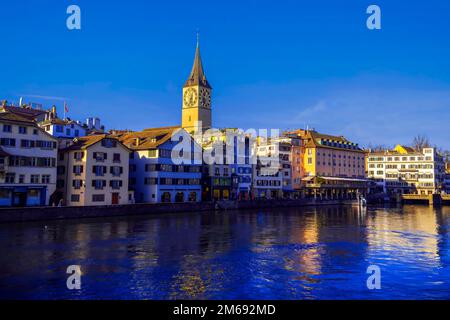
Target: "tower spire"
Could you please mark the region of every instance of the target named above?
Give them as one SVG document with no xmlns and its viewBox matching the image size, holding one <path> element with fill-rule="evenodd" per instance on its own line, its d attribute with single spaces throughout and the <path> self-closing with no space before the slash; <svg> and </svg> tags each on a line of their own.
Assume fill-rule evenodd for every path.
<svg viewBox="0 0 450 320">
<path fill-rule="evenodd" d="M 193 66 L 189 77 L 185 84 L 185 87 L 189 86 L 200 85 L 201 85 L 207 88 L 211 88 L 210 84 L 208 82 L 204 73 L 201 57 L 200 53 L 199 40 L 199 33 L 197 30 L 197 42 L 196 49 Z"/>
</svg>

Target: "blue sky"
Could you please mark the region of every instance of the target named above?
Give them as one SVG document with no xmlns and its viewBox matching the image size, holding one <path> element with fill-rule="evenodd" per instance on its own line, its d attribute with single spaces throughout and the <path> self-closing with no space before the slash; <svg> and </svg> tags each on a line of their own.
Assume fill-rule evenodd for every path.
<svg viewBox="0 0 450 320">
<path fill-rule="evenodd" d="M 195 48 L 195 33 L 199 28 L 203 61 L 208 79 L 213 87 L 213 122 L 216 127 L 265 128 L 292 128 L 309 126 L 326 133 L 343 135 L 363 145 L 409 143 L 416 134 L 426 134 L 434 144 L 450 150 L 450 2 L 442 0 L 412 1 L 365 1 L 361 0 L 329 1 L 160 1 L 16 0 L 1 3 L 0 38 L 3 44 L 0 53 L 0 98 L 17 102 L 22 95 L 27 102 L 40 102 L 49 107 L 55 102 L 62 110 L 62 102 L 57 99 L 42 99 L 37 96 L 66 98 L 70 108 L 69 117 L 83 119 L 88 116 L 100 116 L 107 128 L 137 129 L 179 124 L 181 116 L 181 88 L 190 71 Z M 366 8 L 371 4 L 380 5 L 382 12 L 382 30 L 372 32 L 366 28 Z M 69 31 L 66 27 L 66 9 L 72 3 L 81 7 L 82 31 Z"/>
</svg>

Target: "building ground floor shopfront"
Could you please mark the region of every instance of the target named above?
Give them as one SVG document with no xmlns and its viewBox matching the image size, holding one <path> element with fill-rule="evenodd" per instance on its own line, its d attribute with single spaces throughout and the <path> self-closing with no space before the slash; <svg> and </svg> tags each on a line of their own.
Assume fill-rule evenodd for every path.
<svg viewBox="0 0 450 320">
<path fill-rule="evenodd" d="M 356 199 L 360 196 L 366 196 L 369 192 L 371 183 L 368 179 L 332 177 L 325 177 L 312 176 L 303 179 L 303 189 L 296 191 L 297 197 L 304 198 L 312 198 L 322 200 L 339 200 Z"/>
<path fill-rule="evenodd" d="M 47 190 L 47 186 L 14 186 L 2 185 L 0 188 L 0 206 L 7 207 L 43 206 L 48 205 L 47 200 L 48 191 Z"/>
</svg>

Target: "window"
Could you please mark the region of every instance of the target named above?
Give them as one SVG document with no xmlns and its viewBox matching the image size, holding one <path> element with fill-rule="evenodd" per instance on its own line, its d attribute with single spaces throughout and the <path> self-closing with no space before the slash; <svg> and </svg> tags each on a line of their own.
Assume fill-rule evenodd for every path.
<svg viewBox="0 0 450 320">
<path fill-rule="evenodd" d="M 19 126 L 19 134 L 27 134 L 27 127 L 21 126 Z"/>
<path fill-rule="evenodd" d="M 33 135 L 38 135 L 38 129 L 33 129 Z"/>
<path fill-rule="evenodd" d="M 117 141 L 113 139 L 111 139 L 105 138 L 107 139 L 103 139 L 101 143 L 102 146 L 108 148 L 115 148 L 117 145 Z"/>
<path fill-rule="evenodd" d="M 11 133 L 12 131 L 12 126 L 10 125 L 5 125 L 7 124 L 3 125 L 3 132 L 6 132 Z"/>
<path fill-rule="evenodd" d="M 145 171 L 147 172 L 152 171 L 156 171 L 156 165 L 154 164 L 145 164 Z"/>
<path fill-rule="evenodd" d="M 79 130 L 75 130 L 75 137 L 79 137 Z"/>
<path fill-rule="evenodd" d="M 148 157 L 154 158 L 157 157 L 157 150 L 155 149 L 153 150 L 149 150 L 148 153 Z"/>
<path fill-rule="evenodd" d="M 6 173 L 5 178 L 5 183 L 15 183 L 15 173 Z"/>
<path fill-rule="evenodd" d="M 80 195 L 78 194 L 72 194 L 71 197 L 71 202 L 79 202 L 80 200 Z"/>
<path fill-rule="evenodd" d="M 81 189 L 82 185 L 82 180 L 73 180 L 72 183 L 73 188 L 76 189 Z"/>
<path fill-rule="evenodd" d="M 68 127 L 66 130 L 66 136 L 70 136 L 70 130 Z"/>
<path fill-rule="evenodd" d="M 120 180 L 111 180 L 110 183 L 110 187 L 113 189 L 120 189 L 122 186 L 122 181 Z"/>
<path fill-rule="evenodd" d="M 120 176 L 123 172 L 123 167 L 117 166 L 114 166 L 110 167 L 110 173 L 114 176 Z"/>
<path fill-rule="evenodd" d="M 162 164 L 160 166 L 160 170 L 163 171 L 168 172 L 172 172 L 172 165 Z"/>
<path fill-rule="evenodd" d="M 1 146 L 10 147 L 15 147 L 16 143 L 16 140 L 15 139 L 5 138 L 1 138 L 0 140 L 0 144 Z"/>
<path fill-rule="evenodd" d="M 31 140 L 23 140 L 22 138 L 21 143 L 21 147 L 24 148 L 34 148 L 35 144 L 35 142 Z"/>
<path fill-rule="evenodd" d="M 107 167 L 105 166 L 93 166 L 93 168 L 92 173 L 93 173 L 97 176 L 103 176 L 107 171 Z"/>
<path fill-rule="evenodd" d="M 156 185 L 157 183 L 157 178 L 144 178 L 144 184 L 147 185 Z"/>
<path fill-rule="evenodd" d="M 100 189 L 100 190 L 104 188 L 106 185 L 106 180 L 92 180 L 92 187 L 94 187 L 96 189 Z"/>
<path fill-rule="evenodd" d="M 107 155 L 106 153 L 98 152 L 94 152 L 93 154 L 93 158 L 98 161 L 103 161 L 107 159 Z"/>
<path fill-rule="evenodd" d="M 114 153 L 113 156 L 113 162 L 118 163 L 120 163 L 121 160 L 120 155 L 119 153 Z"/>
<path fill-rule="evenodd" d="M 43 141 L 39 140 L 35 142 L 35 146 L 42 149 L 55 149 L 57 146 L 56 142 L 50 141 Z"/>
<path fill-rule="evenodd" d="M 76 175 L 81 175 L 83 172 L 83 166 L 81 165 L 77 165 L 73 166 L 73 173 Z"/>
<path fill-rule="evenodd" d="M 92 197 L 92 201 L 95 202 L 104 202 L 105 200 L 105 195 L 103 194 L 96 194 L 98 195 L 93 195 Z"/>
<path fill-rule="evenodd" d="M 62 133 L 63 131 L 63 126 L 59 125 L 56 125 L 55 127 L 55 131 L 58 133 Z"/>
<path fill-rule="evenodd" d="M 50 182 L 50 175 L 42 175 L 41 178 L 41 183 L 44 184 L 49 184 Z"/>
<path fill-rule="evenodd" d="M 161 184 L 164 185 L 172 185 L 173 183 L 172 178 L 161 178 Z"/>
<path fill-rule="evenodd" d="M 38 184 L 39 182 L 39 175 L 31 175 L 30 178 L 30 183 L 34 184 Z"/>
<path fill-rule="evenodd" d="M 83 159 L 84 153 L 85 152 L 74 152 L 74 159 L 77 161 L 81 161 Z"/>
<path fill-rule="evenodd" d="M 25 183 L 25 176 L 26 175 L 22 174 L 20 175 L 19 176 L 19 184 L 21 184 Z"/>
</svg>

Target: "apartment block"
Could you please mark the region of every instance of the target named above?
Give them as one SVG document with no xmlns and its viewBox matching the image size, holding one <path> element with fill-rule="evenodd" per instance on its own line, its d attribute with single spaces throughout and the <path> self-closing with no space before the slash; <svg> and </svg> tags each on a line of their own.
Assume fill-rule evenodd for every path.
<svg viewBox="0 0 450 320">
<path fill-rule="evenodd" d="M 59 151 L 58 172 L 58 187 L 59 195 L 65 205 L 70 206 L 111 205 L 127 204 L 133 201 L 133 195 L 129 191 L 128 186 L 130 150 L 114 137 L 109 136 L 105 134 L 87 136 L 74 139 L 72 145 Z"/>
<path fill-rule="evenodd" d="M 388 150 L 381 152 L 376 152 L 368 154 L 367 163 L 367 169 L 368 177 L 374 180 L 383 192 L 390 195 L 401 194 L 432 194 L 440 192 L 444 189 L 445 167 L 443 157 L 437 152 L 436 148 L 425 148 L 420 151 L 402 145 L 398 145 L 392 150 Z"/>
<path fill-rule="evenodd" d="M 201 174 L 202 165 L 201 148 L 184 129 L 177 127 L 166 127 L 162 128 L 152 128 L 137 132 L 120 132 L 116 137 L 133 152 L 130 155 L 129 184 L 135 195 L 136 203 L 184 202 L 196 202 L 201 201 Z M 178 152 L 176 148 L 181 148 Z"/>
<path fill-rule="evenodd" d="M 54 203 L 52 196 L 56 189 L 56 185 L 57 173 L 56 169 L 57 155 L 57 139 L 48 134 L 37 126 L 34 121 L 11 112 L 3 110 L 0 114 L 0 206 L 42 206 Z"/>
</svg>

